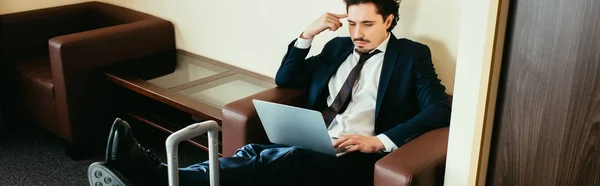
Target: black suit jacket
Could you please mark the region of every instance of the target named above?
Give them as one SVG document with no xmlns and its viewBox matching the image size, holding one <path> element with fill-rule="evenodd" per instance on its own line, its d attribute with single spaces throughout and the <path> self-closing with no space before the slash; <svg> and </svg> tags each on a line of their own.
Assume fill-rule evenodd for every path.
<svg viewBox="0 0 600 186">
<path fill-rule="evenodd" d="M 448 96 L 445 92 L 445 88 L 437 77 L 432 62 L 429 48 L 425 45 L 406 39 L 397 39 L 392 33 L 385 53 L 381 72 L 376 101 L 375 128 L 375 134 L 384 133 L 399 147 L 420 135 L 434 129 L 448 126 L 450 121 L 450 107 Z M 308 98 L 306 108 L 320 111 L 327 107 L 326 99 L 329 94 L 328 83 L 338 68 L 352 52 L 354 47 L 350 37 L 337 37 L 327 43 L 320 54 L 306 59 L 310 49 L 301 49 L 294 47 L 296 40 L 289 44 L 288 50 L 276 75 L 275 82 L 279 87 L 288 88 L 308 88 Z"/>
</svg>

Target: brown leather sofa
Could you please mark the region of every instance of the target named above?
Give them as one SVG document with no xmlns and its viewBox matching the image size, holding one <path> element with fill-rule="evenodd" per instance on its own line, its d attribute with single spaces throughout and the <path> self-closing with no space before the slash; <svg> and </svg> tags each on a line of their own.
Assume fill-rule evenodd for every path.
<svg viewBox="0 0 600 186">
<path fill-rule="evenodd" d="M 379 160 L 374 167 L 374 186 L 424 186 L 443 185 L 445 163 L 448 139 L 448 127 L 431 131 L 420 136 Z M 232 156 L 237 149 L 248 143 L 269 143 L 269 142 L 252 103 L 252 99 L 257 99 L 296 106 L 301 106 L 305 98 L 305 91 L 297 89 L 273 88 L 239 100 L 227 104 L 222 111 L 223 153 L 224 156 Z"/>
<path fill-rule="evenodd" d="M 101 70 L 117 63 L 143 59 L 164 60 L 174 56 L 175 46 L 174 26 L 171 22 L 148 14 L 100 2 L 87 2 L 78 4 L 0 15 L 0 69 L 5 78 L 2 90 L 10 92 L 4 98 L 8 103 L 7 107 L 14 108 L 14 114 L 24 117 L 16 119 L 14 125 L 26 120 L 39 124 L 54 134 L 64 138 L 69 147 L 84 148 L 96 141 L 106 140 L 100 136 L 109 131 L 99 127 L 109 127 L 115 116 L 111 114 L 111 109 L 120 105 L 110 105 L 110 93 L 107 88 L 109 84 L 102 75 Z"/>
</svg>

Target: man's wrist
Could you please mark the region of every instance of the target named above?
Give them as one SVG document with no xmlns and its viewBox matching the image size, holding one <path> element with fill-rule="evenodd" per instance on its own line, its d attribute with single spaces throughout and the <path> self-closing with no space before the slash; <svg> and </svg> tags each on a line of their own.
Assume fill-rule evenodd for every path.
<svg viewBox="0 0 600 186">
<path fill-rule="evenodd" d="M 389 137 L 382 133 L 376 136 L 384 146 L 383 151 L 386 152 L 390 152 L 398 148 L 394 143 Z"/>
<path fill-rule="evenodd" d="M 383 142 L 379 137 L 375 136 L 372 136 L 377 139 L 377 147 L 378 151 L 382 151 L 386 150 L 386 148 Z"/>
<path fill-rule="evenodd" d="M 386 148 L 382 141 L 380 139 L 379 141 L 379 145 L 378 150 L 381 151 L 385 151 L 386 149 Z"/>
<path fill-rule="evenodd" d="M 304 39 L 311 40 L 314 38 L 314 35 L 309 35 L 305 32 L 301 32 L 303 33 L 300 35 L 300 38 Z"/>
<path fill-rule="evenodd" d="M 310 48 L 312 41 L 312 39 L 305 39 L 301 37 L 299 37 L 294 45 L 297 48 L 302 49 L 306 49 Z"/>
</svg>

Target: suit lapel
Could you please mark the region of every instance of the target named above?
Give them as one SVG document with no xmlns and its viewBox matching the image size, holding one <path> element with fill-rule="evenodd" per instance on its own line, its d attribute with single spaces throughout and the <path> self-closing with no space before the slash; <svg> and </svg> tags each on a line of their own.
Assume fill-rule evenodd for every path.
<svg viewBox="0 0 600 186">
<path fill-rule="evenodd" d="M 387 90 L 390 79 L 394 70 L 395 65 L 397 61 L 398 55 L 400 51 L 400 47 L 397 44 L 397 38 L 392 34 L 389 41 L 384 57 L 379 83 L 377 95 L 376 106 L 375 120 L 377 121 L 378 114 L 384 97 Z"/>
</svg>

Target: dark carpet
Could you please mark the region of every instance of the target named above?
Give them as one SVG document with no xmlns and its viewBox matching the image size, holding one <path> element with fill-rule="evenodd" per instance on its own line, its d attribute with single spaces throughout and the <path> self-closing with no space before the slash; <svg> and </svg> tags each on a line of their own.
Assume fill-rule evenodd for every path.
<svg viewBox="0 0 600 186">
<path fill-rule="evenodd" d="M 48 132 L 35 126 L 29 125 L 23 125 L 17 128 L 8 128 L 4 127 L 0 134 L 0 186 L 27 185 L 27 186 L 44 185 L 67 185 L 71 186 L 82 185 L 89 185 L 87 178 L 87 169 L 90 164 L 97 161 L 103 161 L 103 157 L 102 152 L 82 160 L 75 161 L 65 154 L 62 140 Z M 164 139 L 166 139 L 167 135 L 155 129 L 143 125 L 139 125 L 132 124 L 133 131 L 140 143 L 156 152 L 161 161 L 166 162 L 164 146 Z M 187 143 L 180 144 L 180 167 L 207 160 L 207 153 Z"/>
</svg>

